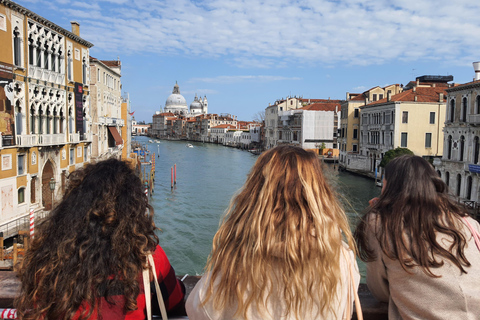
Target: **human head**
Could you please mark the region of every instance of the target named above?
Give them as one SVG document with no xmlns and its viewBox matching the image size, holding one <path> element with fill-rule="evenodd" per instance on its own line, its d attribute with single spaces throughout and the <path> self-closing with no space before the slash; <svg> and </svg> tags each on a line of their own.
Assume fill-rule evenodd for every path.
<svg viewBox="0 0 480 320">
<path fill-rule="evenodd" d="M 153 210 L 148 204 L 140 179 L 127 163 L 112 158 L 93 164 L 88 164 L 70 174 L 67 189 L 61 201 L 46 220 L 40 225 L 30 248 L 27 252 L 20 270 L 22 285 L 20 298 L 17 302 L 17 308 L 24 319 L 35 319 L 43 317 L 51 319 L 70 318 L 79 308 L 81 303 L 86 302 L 91 306 L 95 305 L 100 285 L 107 292 L 113 289 L 122 291 L 125 298 L 124 311 L 136 309 L 136 297 L 139 291 L 138 276 L 145 265 L 147 251 L 153 251 L 158 242 L 153 221 Z"/>
<path fill-rule="evenodd" d="M 447 187 L 438 175 L 431 164 L 421 157 L 412 155 L 402 155 L 389 162 L 385 168 L 385 175 L 386 185 L 381 196 L 396 198 L 403 197 L 410 199 L 428 201 L 437 201 L 439 194 L 447 194 Z"/>
<path fill-rule="evenodd" d="M 320 161 L 315 154 L 298 147 L 284 145 L 276 147 L 261 154 L 252 168 L 244 185 L 240 191 L 232 200 L 224 220 L 213 240 L 213 249 L 206 269 L 212 273 L 212 284 L 217 277 L 221 279 L 218 288 L 209 287 L 205 301 L 214 296 L 213 302 L 219 309 L 234 301 L 238 303 L 237 313 L 242 315 L 252 303 L 260 303 L 274 283 L 278 282 L 283 285 L 285 298 L 292 301 L 287 301 L 287 313 L 292 312 L 300 317 L 312 305 L 313 301 L 320 301 L 318 309 L 321 313 L 330 307 L 330 303 L 334 298 L 339 277 L 339 257 L 342 244 L 342 232 L 352 248 L 354 247 L 348 221 L 334 193 L 330 188 L 323 175 Z M 245 301 L 243 294 L 248 291 L 249 299 Z M 272 275 L 272 268 L 279 272 Z M 320 291 L 322 298 L 318 299 Z"/>
</svg>

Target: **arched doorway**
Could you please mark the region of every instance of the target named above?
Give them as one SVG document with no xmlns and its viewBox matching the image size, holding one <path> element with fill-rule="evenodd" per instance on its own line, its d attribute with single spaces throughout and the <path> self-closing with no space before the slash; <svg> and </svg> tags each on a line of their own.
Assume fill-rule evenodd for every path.
<svg viewBox="0 0 480 320">
<path fill-rule="evenodd" d="M 43 169 L 42 176 L 42 204 L 46 211 L 47 210 L 51 210 L 52 208 L 52 192 L 50 189 L 50 184 L 49 184 L 51 180 L 54 176 L 53 171 L 53 166 L 50 160 L 48 160 Z"/>
</svg>

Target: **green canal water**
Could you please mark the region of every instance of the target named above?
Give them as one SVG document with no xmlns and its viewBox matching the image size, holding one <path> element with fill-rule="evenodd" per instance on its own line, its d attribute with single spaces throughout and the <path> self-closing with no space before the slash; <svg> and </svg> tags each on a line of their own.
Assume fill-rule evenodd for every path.
<svg viewBox="0 0 480 320">
<path fill-rule="evenodd" d="M 211 247 L 212 240 L 231 198 L 246 180 L 247 175 L 257 158 L 249 152 L 213 144 L 192 142 L 193 148 L 188 148 L 185 141 L 161 141 L 161 143 L 149 142 L 149 137 L 135 137 L 135 140 L 146 146 L 156 156 L 156 169 L 153 196 L 149 199 L 155 210 L 155 222 L 162 231 L 158 232 L 160 242 L 177 274 L 201 275 Z M 325 174 L 329 177 L 330 183 L 336 190 L 350 218 L 353 229 L 357 218 L 368 204 L 368 200 L 380 194 L 380 188 L 375 187 L 373 180 L 345 172 L 338 172 L 338 167 L 331 164 L 325 164 Z M 176 164 L 177 171 L 177 185 L 171 190 L 171 168 Z M 360 262 L 360 269 L 364 274 L 364 265 Z"/>
</svg>

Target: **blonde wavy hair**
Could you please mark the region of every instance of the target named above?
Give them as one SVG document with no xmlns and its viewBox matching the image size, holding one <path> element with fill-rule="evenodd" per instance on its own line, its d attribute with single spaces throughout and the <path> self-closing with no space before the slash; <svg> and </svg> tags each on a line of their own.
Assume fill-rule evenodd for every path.
<svg viewBox="0 0 480 320">
<path fill-rule="evenodd" d="M 317 312 L 323 315 L 329 310 L 333 311 L 332 303 L 336 297 L 338 284 L 341 282 L 340 263 L 342 240 L 346 240 L 351 248 L 355 251 L 355 247 L 347 218 L 334 193 L 325 180 L 319 160 L 315 154 L 298 147 L 288 146 L 279 146 L 263 153 L 256 162 L 248 176 L 247 181 L 237 195 L 233 197 L 219 229 L 213 239 L 213 246 L 205 271 L 211 276 L 203 304 L 212 299 L 214 307 L 221 310 L 227 306 L 238 306 L 235 315 L 247 318 L 247 310 L 254 306 L 262 315 L 267 309 L 267 300 L 272 294 L 272 285 L 280 288 L 285 305 L 285 315 L 293 313 L 299 319 L 316 308 Z"/>
</svg>

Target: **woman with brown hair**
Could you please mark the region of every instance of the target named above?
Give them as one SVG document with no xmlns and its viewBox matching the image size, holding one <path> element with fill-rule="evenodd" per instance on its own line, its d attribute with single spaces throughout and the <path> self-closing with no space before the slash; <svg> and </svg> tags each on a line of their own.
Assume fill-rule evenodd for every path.
<svg viewBox="0 0 480 320">
<path fill-rule="evenodd" d="M 448 189 L 429 162 L 418 156 L 405 155 L 394 159 L 386 166 L 383 190 L 379 198 L 371 204 L 356 230 L 355 234 L 362 259 L 367 262 L 367 285 L 375 297 L 382 301 L 389 302 L 389 319 L 480 319 L 480 252 L 475 243 L 474 234 L 480 232 L 480 225 L 466 214 L 448 195 Z"/>
<path fill-rule="evenodd" d="M 16 302 L 19 319 L 80 319 L 145 319 L 146 300 L 142 278 L 142 271 L 147 267 L 147 254 L 152 253 L 165 305 L 167 310 L 183 307 L 185 289 L 182 283 L 175 278 L 175 273 L 162 249 L 158 244 L 158 237 L 153 233 L 156 229 L 153 219 L 153 208 L 149 205 L 139 178 L 127 163 L 114 159 L 109 159 L 72 172 L 69 177 L 68 187 L 62 200 L 36 232 L 31 248 L 27 251 L 19 272 L 22 285 L 20 295 Z"/>
<path fill-rule="evenodd" d="M 258 158 L 240 192 L 233 198 L 222 223 L 213 240 L 213 246 L 206 269 L 205 274 L 189 296 L 186 306 L 190 320 L 217 319 L 332 319 L 350 318 L 352 303 L 347 298 L 358 287 L 359 277 L 354 256 L 355 247 L 346 215 L 340 206 L 337 197 L 325 181 L 319 160 L 314 153 L 293 146 L 280 146 L 265 152 Z"/>
</svg>

